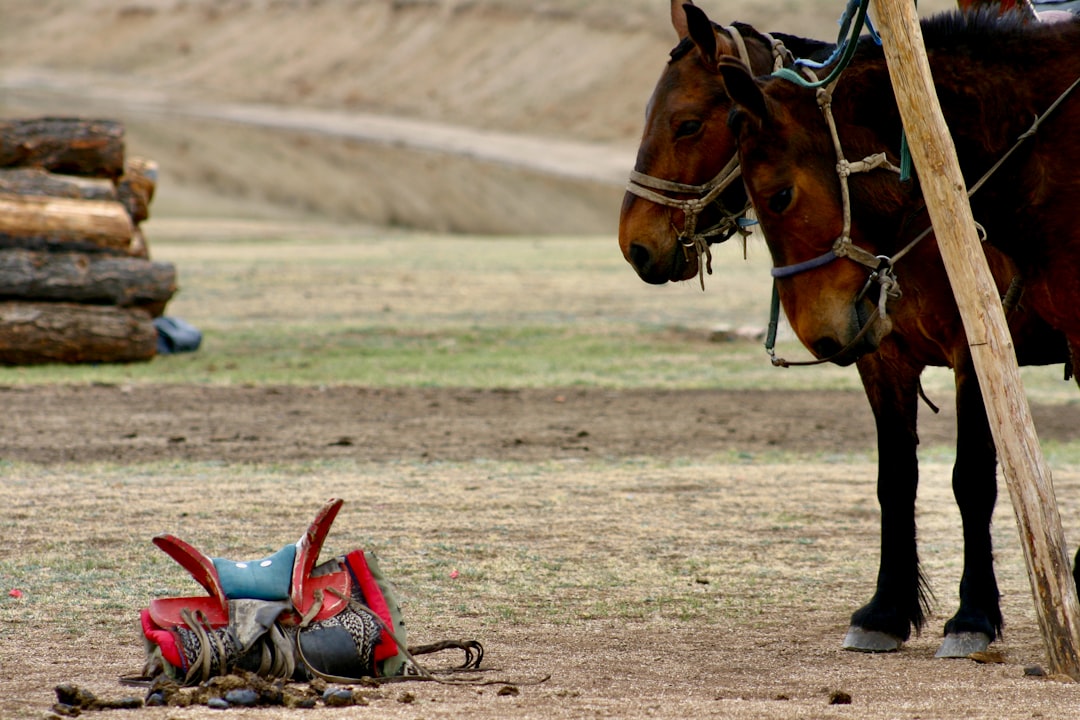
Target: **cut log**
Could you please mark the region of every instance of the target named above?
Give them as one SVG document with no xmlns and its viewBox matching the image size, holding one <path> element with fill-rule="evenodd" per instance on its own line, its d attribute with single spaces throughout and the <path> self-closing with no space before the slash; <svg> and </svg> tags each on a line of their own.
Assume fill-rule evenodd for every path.
<svg viewBox="0 0 1080 720">
<path fill-rule="evenodd" d="M 103 201 L 0 194 L 0 248 L 20 247 L 31 249 L 59 249 L 89 251 L 110 251 L 126 255 L 131 245 L 133 226 L 130 216 L 122 204 L 116 201 Z"/>
<path fill-rule="evenodd" d="M 44 196 L 89 200 L 119 200 L 117 186 L 111 181 L 106 179 L 90 178 L 56 174 L 37 168 L 0 169 L 0 193 L 17 195 Z"/>
<path fill-rule="evenodd" d="M 149 218 L 149 205 L 153 198 L 158 176 L 158 165 L 153 161 L 141 158 L 131 158 L 125 164 L 124 174 L 116 181 L 116 188 L 118 199 L 127 209 L 134 223 L 138 224 Z"/>
<path fill-rule="evenodd" d="M 0 302 L 0 365 L 28 365 L 52 363 L 124 363 L 150 360 L 156 353 L 157 334 L 149 313 L 137 308 L 122 308 L 64 303 Z"/>
<path fill-rule="evenodd" d="M 57 173 L 115 179 L 122 175 L 124 168 L 124 128 L 120 122 L 109 120 L 90 120 L 75 118 L 45 118 L 0 121 L 0 167 L 37 167 Z"/>
<path fill-rule="evenodd" d="M 127 252 L 127 256 L 145 259 L 149 259 L 149 251 L 144 234 L 138 225 L 133 230 L 131 243 Z"/>
<path fill-rule="evenodd" d="M 176 271 L 174 265 L 137 258 L 80 253 L 59 253 L 13 249 L 0 251 L 0 300 L 28 300 L 63 301 L 124 307 L 142 307 L 155 317 L 159 315 L 176 290 Z"/>
</svg>

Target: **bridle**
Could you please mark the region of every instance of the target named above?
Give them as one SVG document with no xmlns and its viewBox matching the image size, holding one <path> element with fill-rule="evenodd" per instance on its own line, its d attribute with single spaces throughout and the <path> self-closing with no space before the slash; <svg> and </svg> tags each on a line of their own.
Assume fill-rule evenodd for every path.
<svg viewBox="0 0 1080 720">
<path fill-rule="evenodd" d="M 843 222 L 842 230 L 828 251 L 821 255 L 799 263 L 771 268 L 771 274 L 774 279 L 770 317 L 765 346 L 772 365 L 779 367 L 806 366 L 830 362 L 844 355 L 860 343 L 878 319 L 887 319 L 887 301 L 902 296 L 898 281 L 893 272 L 893 264 L 928 233 L 923 233 L 894 256 L 876 255 L 854 244 L 851 238 L 851 205 L 849 181 L 850 174 L 882 169 L 901 174 L 901 169 L 889 161 L 884 153 L 877 153 L 855 162 L 846 160 L 832 111 L 832 93 L 838 78 L 833 78 L 830 82 L 816 88 L 817 103 L 825 118 L 833 143 L 837 159 L 836 170 L 840 181 Z M 849 343 L 832 355 L 810 361 L 788 361 L 775 355 L 775 342 L 779 313 L 779 293 L 775 280 L 789 277 L 827 265 L 840 258 L 846 258 L 870 269 L 867 281 L 853 301 L 854 306 L 860 302 L 875 283 L 880 286 L 877 304 L 874 311 Z M 805 72 L 816 82 L 813 72 L 804 68 Z"/>
<path fill-rule="evenodd" d="M 686 184 L 652 176 L 635 170 L 631 171 L 626 191 L 651 202 L 682 211 L 684 218 L 682 230 L 671 225 L 688 260 L 692 252 L 697 255 L 699 280 L 704 290 L 704 274 L 712 274 L 710 245 L 714 242 L 722 242 L 737 232 L 744 238 L 750 234 L 749 228 L 755 222 L 746 218 L 746 214 L 751 208 L 749 198 L 737 212 L 728 211 L 718 197 L 742 175 L 736 153 L 718 174 L 706 183 L 698 185 Z M 781 42 L 766 33 L 760 35 L 769 43 L 775 71 L 793 63 L 794 57 Z M 750 68 L 751 61 L 745 41 L 735 25 L 721 28 L 730 36 L 738 51 L 739 58 Z M 698 231 L 697 224 L 700 214 L 714 203 L 721 214 L 720 221 L 707 228 Z M 690 197 L 673 197 L 670 194 Z"/>
</svg>

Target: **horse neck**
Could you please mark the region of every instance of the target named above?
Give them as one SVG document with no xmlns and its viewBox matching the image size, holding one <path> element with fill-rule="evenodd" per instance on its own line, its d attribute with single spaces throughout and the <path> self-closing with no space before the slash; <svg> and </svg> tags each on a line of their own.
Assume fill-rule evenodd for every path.
<svg viewBox="0 0 1080 720">
<path fill-rule="evenodd" d="M 970 187 L 1009 149 L 1037 115 L 1043 114 L 1060 92 L 1080 74 L 1080 60 L 1072 49 L 1080 45 L 1080 20 L 1060 27 L 1010 28 L 1006 23 L 1002 28 L 979 17 L 971 19 L 948 16 L 927 25 L 926 46 L 942 112 L 950 128 L 962 171 Z M 882 51 L 864 44 L 834 89 L 833 111 L 845 157 L 852 162 L 885 151 L 894 165 L 898 161 L 902 125 Z M 852 214 L 868 238 L 872 232 L 881 252 L 895 252 L 928 223 L 917 184 L 899 182 L 897 174 L 879 170 L 851 176 Z M 1008 172 L 999 173 L 980 197 L 991 203 L 996 192 L 1009 192 Z"/>
<path fill-rule="evenodd" d="M 880 63 L 865 61 L 843 73 L 833 88 L 832 111 L 844 160 L 855 162 L 883 152 L 892 164 L 900 165 L 901 120 L 887 75 L 887 68 L 882 57 Z M 853 219 L 867 237 L 871 235 L 879 252 L 893 253 L 903 240 L 902 234 L 908 218 L 918 211 L 920 204 L 917 189 L 910 182 L 902 183 L 896 173 L 883 169 L 852 174 L 849 178 Z M 822 124 L 822 132 L 828 132 Z"/>
</svg>

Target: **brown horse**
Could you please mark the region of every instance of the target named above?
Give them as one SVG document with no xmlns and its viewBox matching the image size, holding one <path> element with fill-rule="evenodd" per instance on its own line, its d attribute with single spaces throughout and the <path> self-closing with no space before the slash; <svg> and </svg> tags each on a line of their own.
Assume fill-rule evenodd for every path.
<svg viewBox="0 0 1080 720">
<path fill-rule="evenodd" d="M 952 485 L 962 517 L 965 548 L 959 610 L 945 625 L 946 637 L 938 655 L 961 656 L 986 647 L 1000 633 L 1002 621 L 992 559 L 990 521 L 996 499 L 996 454 L 962 325 L 941 264 L 930 238 L 908 260 L 920 273 L 902 281 L 903 297 L 890 308 L 891 333 L 879 332 L 861 348 L 866 354 L 850 353 L 841 361 L 855 361 L 875 418 L 878 449 L 878 496 L 881 509 L 881 554 L 876 589 L 870 601 L 854 613 L 844 646 L 857 651 L 893 651 L 924 625 L 929 593 L 919 566 L 915 524 L 915 501 L 918 479 L 916 422 L 920 372 L 927 366 L 952 366 L 956 381 L 957 443 Z M 726 123 L 732 105 L 718 67 L 723 58 L 735 55 L 729 33 L 693 7 L 673 9 L 673 23 L 681 39 L 650 100 L 645 130 L 635 170 L 639 175 L 667 178 L 689 186 L 704 184 L 729 162 L 735 139 Z M 685 225 L 681 210 L 627 193 L 620 222 L 620 244 L 624 255 L 644 280 L 654 283 L 692 279 L 699 271 L 697 254 L 685 251 Z M 1063 342 L 1036 319 L 1019 311 L 1010 317 L 1020 361 L 1026 364 L 1057 363 L 1067 359 Z M 807 322 L 826 304 L 798 274 L 781 282 L 789 317 L 804 316 Z M 1003 290 L 1013 273 L 1007 259 L 988 252 Z M 821 155 L 800 155 L 789 158 L 785 170 L 796 175 Z M 825 222 L 810 199 L 794 222 Z M 800 56 L 827 55 L 830 46 L 806 40 L 810 52 L 793 51 Z M 868 273 L 854 267 L 838 271 L 863 286 Z M 816 349 L 828 355 L 843 346 L 833 338 Z M 790 252 L 772 250 L 778 266 L 791 264 Z M 803 315 L 791 285 L 798 285 L 804 304 L 816 309 Z M 770 71 L 759 52 L 754 73 Z M 869 309 L 856 312 L 855 326 L 871 314 Z M 794 49 L 799 41 L 784 35 L 785 44 Z M 740 25 L 743 36 L 755 37 L 753 29 Z M 889 231 L 887 220 L 874 230 Z M 799 259 L 816 256 L 808 250 Z"/>
<path fill-rule="evenodd" d="M 619 237 L 624 255 L 646 282 L 656 284 L 692 278 L 705 270 L 699 267 L 699 255 L 706 253 L 709 244 L 726 240 L 739 229 L 738 221 L 750 207 L 738 173 L 735 142 L 725 123 L 731 106 L 718 75 L 702 65 L 707 54 L 698 51 L 689 36 L 687 15 L 699 19 L 705 15 L 687 0 L 671 0 L 672 23 L 680 39 L 648 105 L 645 132 L 621 211 Z M 833 45 L 781 33 L 767 34 L 739 22 L 710 34 L 707 57 L 740 57 L 753 71 L 764 74 L 791 63 L 795 57 L 825 57 Z"/>
<path fill-rule="evenodd" d="M 1001 623 L 989 545 L 989 523 L 996 490 L 988 460 L 994 455 L 964 333 L 933 235 L 911 244 L 929 226 L 917 181 L 902 181 L 888 166 L 899 162 L 901 124 L 881 48 L 864 38 L 834 87 L 817 91 L 782 77 L 753 78 L 743 65 L 725 62 L 718 69 L 736 106 L 729 124 L 738 141 L 743 178 L 770 248 L 780 297 L 793 329 L 805 346 L 820 357 L 842 352 L 846 361 L 857 360 L 873 404 L 873 377 L 892 363 L 948 364 L 956 369 L 959 434 L 953 484 L 964 522 L 965 556 L 960 612 L 945 624 L 947 634 L 1000 634 Z M 993 173 L 971 200 L 975 216 L 998 251 L 986 247 L 986 257 L 1002 292 L 1015 276 L 1023 277 L 1020 305 L 1008 315 L 1020 363 L 1048 363 L 1066 359 L 1060 338 L 1046 332 L 1043 320 L 1070 336 L 1074 348 L 1080 347 L 1080 226 L 1075 223 L 1075 198 L 1080 189 L 1080 145 L 1074 129 L 1080 121 L 1080 94 L 1065 100 L 1036 133 Z M 1023 23 L 1019 16 L 977 12 L 944 14 L 923 22 L 922 28 L 938 94 L 967 182 L 977 182 L 1080 73 L 1080 19 L 1052 25 Z M 903 534 L 909 534 L 901 565 L 914 572 L 914 527 L 908 504 L 914 498 L 914 482 L 904 485 Z M 878 484 L 883 513 L 882 572 L 886 570 L 892 492 Z M 880 153 L 886 157 L 843 179 L 838 169 Z M 883 296 L 880 278 L 900 283 Z M 866 628 L 866 608 L 855 614 L 854 624 Z M 890 422 L 875 405 L 879 432 Z M 986 459 L 972 458 L 973 445 L 982 446 Z M 880 575 L 877 602 L 884 589 Z"/>
</svg>

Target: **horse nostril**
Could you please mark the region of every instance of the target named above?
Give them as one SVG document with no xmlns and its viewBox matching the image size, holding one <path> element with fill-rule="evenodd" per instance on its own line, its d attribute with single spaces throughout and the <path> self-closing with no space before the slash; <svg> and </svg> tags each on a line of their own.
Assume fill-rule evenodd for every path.
<svg viewBox="0 0 1080 720">
<path fill-rule="evenodd" d="M 836 354 L 842 349 L 840 344 L 836 341 L 830 338 L 821 338 L 813 344 L 813 352 L 819 359 L 831 357 Z"/>
<path fill-rule="evenodd" d="M 629 248 L 629 258 L 632 265 L 640 272 L 646 270 L 651 263 L 651 252 L 644 246 L 636 243 L 632 243 Z"/>
</svg>

